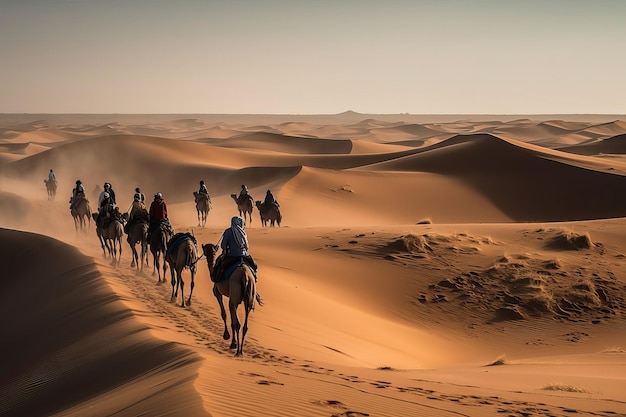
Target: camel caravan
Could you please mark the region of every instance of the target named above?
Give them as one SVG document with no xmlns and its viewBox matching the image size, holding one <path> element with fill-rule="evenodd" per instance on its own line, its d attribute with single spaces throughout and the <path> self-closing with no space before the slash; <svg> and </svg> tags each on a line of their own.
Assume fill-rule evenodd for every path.
<svg viewBox="0 0 626 417">
<path fill-rule="evenodd" d="M 175 233 L 169 221 L 166 203 L 161 192 L 154 194 L 154 199 L 148 207 L 141 189 L 136 187 L 132 202 L 127 212 L 120 212 L 112 185 L 106 181 L 102 190 L 98 185 L 92 198 L 97 199 L 97 205 L 93 211 L 81 180 L 77 180 L 70 199 L 70 210 L 77 233 L 85 233 L 90 229 L 92 220 L 105 258 L 110 259 L 112 264 L 120 265 L 124 234 L 131 251 L 131 268 L 135 268 L 137 273 L 142 273 L 144 266 L 149 267 L 149 253 L 153 254 L 152 276 L 157 276 L 157 285 L 165 284 L 168 267 L 172 289 L 170 301 L 183 307 L 191 306 L 197 263 L 202 257 L 206 258 L 210 278 L 214 284 L 213 291 L 221 311 L 221 316 L 224 323 L 224 340 L 232 338 L 230 346 L 238 357 L 242 355 L 244 342 L 248 327 L 248 319 L 256 304 L 262 305 L 262 299 L 256 288 L 257 266 L 248 252 L 248 243 L 244 225 L 252 223 L 253 207 L 257 208 L 263 227 L 280 227 L 282 219 L 280 205 L 268 189 L 264 201 L 254 200 L 244 184 L 238 194 L 231 194 L 239 214 L 231 218 L 231 226 L 225 230 L 217 244 L 202 244 L 202 254 L 198 249 L 198 243 L 193 232 Z M 199 189 L 193 193 L 198 219 L 198 227 L 205 227 L 212 203 L 204 181 L 200 181 Z M 49 200 L 54 199 L 58 185 L 54 173 L 51 169 L 48 178 L 44 180 Z M 222 297 L 227 297 L 230 317 L 230 332 L 226 320 L 227 315 Z M 237 311 L 239 305 L 244 305 L 245 318 L 241 324 Z M 187 283 L 184 277 L 184 270 L 189 270 L 190 277 Z M 186 287 L 189 293 L 185 298 Z M 221 248 L 221 255 L 216 255 Z"/>
</svg>

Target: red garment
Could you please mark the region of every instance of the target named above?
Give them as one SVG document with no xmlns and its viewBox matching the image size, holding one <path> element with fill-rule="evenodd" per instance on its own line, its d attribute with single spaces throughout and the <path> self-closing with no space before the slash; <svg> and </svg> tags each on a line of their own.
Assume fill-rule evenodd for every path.
<svg viewBox="0 0 626 417">
<path fill-rule="evenodd" d="M 156 200 L 151 203 L 149 213 L 151 222 L 163 221 L 168 219 L 167 208 L 166 204 L 164 200 Z"/>
</svg>

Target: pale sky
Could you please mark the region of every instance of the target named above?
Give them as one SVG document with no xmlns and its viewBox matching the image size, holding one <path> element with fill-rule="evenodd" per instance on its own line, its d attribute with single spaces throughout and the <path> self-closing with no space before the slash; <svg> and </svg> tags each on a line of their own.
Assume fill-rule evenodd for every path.
<svg viewBox="0 0 626 417">
<path fill-rule="evenodd" d="M 330 114 L 351 110 L 364 113 L 463 114 L 556 114 L 571 113 L 626 114 L 626 0 L 306 0 L 0 0 L 0 113 L 241 113 Z"/>
</svg>

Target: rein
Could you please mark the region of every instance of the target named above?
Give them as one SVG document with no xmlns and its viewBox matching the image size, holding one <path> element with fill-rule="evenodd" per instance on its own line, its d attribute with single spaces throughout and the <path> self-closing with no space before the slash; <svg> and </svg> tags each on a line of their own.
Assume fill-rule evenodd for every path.
<svg viewBox="0 0 626 417">
<path fill-rule="evenodd" d="M 196 259 L 196 261 L 191 265 L 194 265 L 202 259 L 205 255 L 203 253 L 201 256 Z M 215 246 L 218 246 L 218 248 L 221 241 L 222 241 L 223 235 L 222 235 Z"/>
<path fill-rule="evenodd" d="M 204 254 L 201 255 L 201 256 L 196 259 L 197 260 L 193 262 L 191 266 L 192 266 L 196 264 L 197 264 L 198 261 L 204 257 Z"/>
</svg>

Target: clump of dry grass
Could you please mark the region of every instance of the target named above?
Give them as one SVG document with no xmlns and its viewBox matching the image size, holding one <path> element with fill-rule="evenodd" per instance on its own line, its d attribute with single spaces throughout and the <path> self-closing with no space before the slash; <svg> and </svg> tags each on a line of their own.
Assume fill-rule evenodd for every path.
<svg viewBox="0 0 626 417">
<path fill-rule="evenodd" d="M 543 267 L 550 270 L 557 270 L 562 269 L 562 264 L 560 260 L 556 259 L 552 260 L 545 261 L 543 264 Z"/>
<path fill-rule="evenodd" d="M 553 383 L 545 386 L 540 389 L 544 390 L 555 391 L 560 391 L 578 393 L 589 393 L 589 391 L 585 389 L 577 387 L 572 386 L 567 384 L 557 383 Z"/>
<path fill-rule="evenodd" d="M 507 364 L 506 356 L 503 354 L 499 355 L 494 361 L 489 363 L 486 365 L 484 366 L 499 366 Z"/>
<path fill-rule="evenodd" d="M 599 306 L 603 304 L 596 291 L 596 287 L 593 281 L 588 278 L 579 278 L 572 286 L 567 295 L 568 301 L 579 304 L 595 306 Z"/>
<path fill-rule="evenodd" d="M 428 245 L 427 244 L 424 236 L 412 234 L 407 234 L 394 241 L 388 244 L 388 248 L 399 252 L 424 252 Z"/>
<path fill-rule="evenodd" d="M 603 351 L 602 353 L 620 353 L 618 354 L 626 353 L 626 351 L 621 348 L 622 347 L 615 346 L 611 346 Z"/>
<path fill-rule="evenodd" d="M 427 224 L 432 224 L 432 223 L 431 219 L 427 218 L 425 219 L 423 219 L 417 222 L 416 224 L 420 225 Z"/>
<path fill-rule="evenodd" d="M 546 281 L 538 274 L 532 274 L 538 277 L 526 287 L 526 293 L 527 297 L 524 304 L 525 309 L 535 314 L 541 314 L 553 311 L 555 303 L 554 298 L 554 293 L 549 287 Z"/>
</svg>

